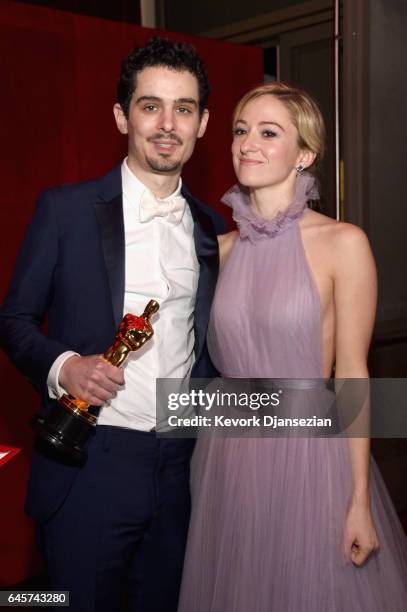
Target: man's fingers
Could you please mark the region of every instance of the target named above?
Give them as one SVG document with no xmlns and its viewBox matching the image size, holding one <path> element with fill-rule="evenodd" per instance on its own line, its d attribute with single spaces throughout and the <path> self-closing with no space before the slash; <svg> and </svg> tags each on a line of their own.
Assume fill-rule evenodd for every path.
<svg viewBox="0 0 407 612">
<path fill-rule="evenodd" d="M 94 384 L 107 390 L 113 393 L 117 391 L 119 387 L 124 384 L 124 374 L 122 369 L 111 365 L 101 358 L 94 361 L 92 369 L 88 372 L 88 376 L 84 376 L 82 383 L 85 385 L 89 385 Z"/>
<path fill-rule="evenodd" d="M 96 364 L 95 371 L 95 375 L 101 374 L 104 380 L 108 380 L 112 382 L 117 385 L 121 385 L 124 384 L 124 373 L 122 368 L 119 368 L 110 364 L 103 359 L 101 359 L 99 363 Z"/>
<path fill-rule="evenodd" d="M 99 378 L 95 378 L 95 380 L 89 380 L 85 386 L 85 390 L 89 393 L 91 393 L 109 400 L 112 395 L 117 393 L 117 391 L 122 387 L 105 376 Z"/>
<path fill-rule="evenodd" d="M 81 395 L 83 396 L 81 399 L 86 402 L 91 406 L 102 407 L 105 403 L 105 401 L 93 395 L 85 393 Z"/>
<path fill-rule="evenodd" d="M 103 355 L 93 355 L 84 357 L 74 356 L 66 361 L 61 369 L 60 376 L 60 381 L 62 385 L 68 392 L 92 405 L 100 406 L 113 397 L 124 383 L 124 375 L 123 370 L 112 365 L 103 359 Z"/>
<path fill-rule="evenodd" d="M 79 394 L 81 399 L 85 401 L 91 405 L 97 406 L 101 406 L 111 399 L 115 394 L 115 392 L 110 391 L 100 386 L 95 385 L 91 385 L 87 388 L 81 389 Z"/>
<path fill-rule="evenodd" d="M 120 368 L 113 366 L 109 366 L 109 370 L 107 373 L 108 378 L 114 383 L 119 386 L 123 385 L 124 383 L 124 372 L 122 368 Z"/>
</svg>

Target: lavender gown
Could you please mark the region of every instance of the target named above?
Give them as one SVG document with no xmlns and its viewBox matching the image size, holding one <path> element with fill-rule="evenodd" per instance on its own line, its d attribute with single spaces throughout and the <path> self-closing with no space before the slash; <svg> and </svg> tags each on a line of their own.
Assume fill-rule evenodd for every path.
<svg viewBox="0 0 407 612">
<path fill-rule="evenodd" d="M 356 567 L 344 557 L 342 550 L 344 520 L 352 490 L 347 438 L 292 438 L 203 438 L 198 440 L 193 459 L 191 476 L 192 512 L 180 601 L 179 612 L 407 612 L 407 549 L 405 536 L 375 463 L 371 462 L 370 484 L 373 514 L 381 546 L 363 567 Z M 247 198 L 237 187 L 229 191 L 224 201 L 232 206 L 240 234 L 220 274 L 211 316 L 209 342 L 211 356 L 223 377 L 321 378 L 322 374 L 320 305 L 318 293 L 305 256 L 298 222 L 310 197 L 310 177 L 300 176 L 294 201 L 286 211 L 270 221 L 261 220 L 249 208 Z"/>
</svg>

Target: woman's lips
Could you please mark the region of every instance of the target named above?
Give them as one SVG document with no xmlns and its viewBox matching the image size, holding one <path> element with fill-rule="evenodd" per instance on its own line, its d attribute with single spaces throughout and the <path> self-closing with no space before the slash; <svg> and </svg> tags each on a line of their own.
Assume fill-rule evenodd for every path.
<svg viewBox="0 0 407 612">
<path fill-rule="evenodd" d="M 258 161 L 260 160 L 244 159 L 242 158 L 238 160 L 240 164 L 249 165 L 257 165 L 262 163 L 264 162 Z"/>
</svg>

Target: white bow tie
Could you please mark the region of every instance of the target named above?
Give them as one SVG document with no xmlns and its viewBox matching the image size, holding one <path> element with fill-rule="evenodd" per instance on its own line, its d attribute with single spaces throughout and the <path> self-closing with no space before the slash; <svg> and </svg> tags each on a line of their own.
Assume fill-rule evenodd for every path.
<svg viewBox="0 0 407 612">
<path fill-rule="evenodd" d="M 185 208 L 185 199 L 181 196 L 175 196 L 165 200 L 158 200 L 149 190 L 145 190 L 142 195 L 140 203 L 139 215 L 141 223 L 145 223 L 156 217 L 163 217 L 170 223 L 176 225 L 181 221 Z"/>
</svg>

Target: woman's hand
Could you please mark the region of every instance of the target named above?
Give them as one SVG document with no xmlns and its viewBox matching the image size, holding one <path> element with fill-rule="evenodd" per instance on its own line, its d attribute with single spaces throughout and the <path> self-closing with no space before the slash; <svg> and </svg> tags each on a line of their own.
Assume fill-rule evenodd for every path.
<svg viewBox="0 0 407 612">
<path fill-rule="evenodd" d="M 345 555 L 347 559 L 352 561 L 355 565 L 360 566 L 366 561 L 370 554 L 379 549 L 379 542 L 368 502 L 352 502 L 348 511 L 345 524 L 345 532 L 344 543 Z"/>
</svg>

